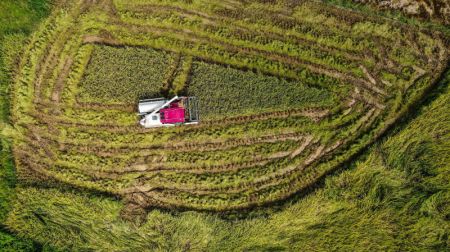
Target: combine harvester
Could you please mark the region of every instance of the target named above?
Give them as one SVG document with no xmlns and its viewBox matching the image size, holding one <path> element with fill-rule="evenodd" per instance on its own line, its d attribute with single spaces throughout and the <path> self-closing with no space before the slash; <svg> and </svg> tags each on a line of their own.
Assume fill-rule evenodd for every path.
<svg viewBox="0 0 450 252">
<path fill-rule="evenodd" d="M 167 127 L 179 125 L 183 125 L 198 124 L 199 121 L 198 104 L 196 97 L 180 97 L 176 96 L 170 100 L 163 98 L 140 100 L 138 106 L 139 115 L 141 116 L 140 125 L 146 128 L 163 127 Z"/>
</svg>

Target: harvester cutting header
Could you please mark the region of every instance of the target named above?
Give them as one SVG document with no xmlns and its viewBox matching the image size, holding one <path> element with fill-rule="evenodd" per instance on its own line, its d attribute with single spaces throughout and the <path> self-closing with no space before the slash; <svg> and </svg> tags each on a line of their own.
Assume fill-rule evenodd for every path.
<svg viewBox="0 0 450 252">
<path fill-rule="evenodd" d="M 169 100 L 162 98 L 140 100 L 138 106 L 139 115 L 141 116 L 140 125 L 146 128 L 161 127 L 168 127 L 178 125 L 198 124 L 199 120 L 198 103 L 196 97 L 180 97 L 176 96 Z"/>
</svg>

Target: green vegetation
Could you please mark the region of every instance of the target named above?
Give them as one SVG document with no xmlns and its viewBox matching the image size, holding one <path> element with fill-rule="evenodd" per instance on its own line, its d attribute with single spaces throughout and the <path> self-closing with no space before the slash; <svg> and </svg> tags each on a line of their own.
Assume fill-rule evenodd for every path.
<svg viewBox="0 0 450 252">
<path fill-rule="evenodd" d="M 10 35 L 3 38 L 1 48 L 2 61 L 0 64 L 3 66 L 0 79 L 1 83 L 1 91 L 0 106 L 1 110 L 0 119 L 0 125 L 4 128 L 8 120 L 9 113 L 8 108 L 9 104 L 7 98 L 8 98 L 9 90 L 8 84 L 10 81 L 10 76 L 11 72 L 7 71 L 7 67 L 13 64 L 14 60 L 21 48 L 20 45 L 24 40 L 24 35 L 16 35 L 14 36 Z M 3 220 L 9 209 L 9 199 L 14 193 L 13 189 L 15 184 L 14 170 L 10 148 L 10 143 L 6 139 L 2 137 L 0 147 L 0 162 L 1 166 L 0 173 L 0 220 Z"/>
<path fill-rule="evenodd" d="M 2 251 L 12 251 L 10 252 L 17 251 L 36 251 L 36 245 L 30 240 L 17 238 L 15 236 L 5 232 L 0 232 L 0 249 L 2 249 Z"/>
<path fill-rule="evenodd" d="M 2 228 L 26 239 L 21 243 L 10 242 L 13 236 L 0 232 L 0 244 L 8 248 L 41 249 L 34 242 L 51 245 L 60 250 L 137 250 L 231 250 L 444 250 L 448 244 L 448 147 L 449 75 L 436 85 L 448 67 L 449 56 L 448 41 L 444 34 L 373 17 L 317 2 L 225 1 L 120 0 L 62 1 L 22 47 L 15 47 L 12 35 L 2 47 L 2 62 L 7 70 L 2 99 L 2 183 L 0 188 Z M 155 129 L 139 128 L 134 101 L 143 96 L 196 95 L 200 100 L 203 116 L 200 125 Z M 399 125 L 401 119 L 408 118 L 430 92 L 437 88 L 442 94 L 424 108 L 410 122 Z M 12 162 L 17 172 L 15 181 Z"/>
<path fill-rule="evenodd" d="M 305 105 L 321 107 L 329 107 L 333 104 L 331 94 L 325 90 L 321 90 L 314 88 L 310 88 L 297 81 L 289 81 L 256 73 L 242 71 L 217 65 L 209 64 L 202 62 L 197 62 L 193 64 L 191 72 L 191 78 L 188 85 L 188 94 L 198 97 L 200 101 L 200 112 L 203 116 L 234 115 L 256 113 L 271 110 L 281 110 L 291 108 L 298 108 Z"/>
<path fill-rule="evenodd" d="M 2 38 L 6 35 L 10 35 L 19 33 L 24 34 L 29 34 L 35 27 L 35 26 L 40 20 L 48 15 L 50 8 L 48 0 L 19 1 L 11 0 L 3 0 L 0 4 L 0 20 L 2 20 L 0 27 L 0 33 Z"/>
<path fill-rule="evenodd" d="M 32 241 L 25 239 L 16 237 L 8 232 L 4 227 L 3 223 L 11 207 L 10 202 L 14 199 L 16 180 L 14 172 L 13 159 L 10 148 L 11 146 L 9 139 L 4 138 L 2 132 L 6 130 L 7 125 L 9 118 L 9 95 L 10 87 L 18 58 L 28 35 L 35 27 L 37 23 L 49 13 L 49 5 L 47 0 L 31 1 L 25 1 L 5 0 L 0 2 L 0 102 L 0 250 L 5 251 L 32 251 L 35 245 Z"/>
<path fill-rule="evenodd" d="M 99 46 L 95 46 L 94 50 L 80 85 L 79 101 L 86 101 L 106 103 L 135 103 L 139 98 L 152 97 L 159 97 L 163 84 L 168 75 L 170 55 L 162 52 L 150 49 L 130 48 L 119 48 Z"/>
</svg>

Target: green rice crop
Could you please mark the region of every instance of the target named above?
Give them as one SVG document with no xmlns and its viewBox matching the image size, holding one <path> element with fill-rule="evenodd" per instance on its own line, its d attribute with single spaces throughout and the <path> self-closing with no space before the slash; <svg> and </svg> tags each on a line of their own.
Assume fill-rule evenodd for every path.
<svg viewBox="0 0 450 252">
<path fill-rule="evenodd" d="M 199 98 L 200 113 L 207 118 L 225 115 L 239 115 L 263 112 L 269 110 L 282 110 L 291 108 L 308 107 L 326 107 L 330 106 L 334 103 L 333 94 L 327 90 L 310 87 L 298 81 L 291 81 L 265 75 L 248 71 L 244 71 L 214 64 L 210 64 L 203 62 L 194 62 L 191 72 L 191 78 L 188 84 L 188 94 Z"/>
<path fill-rule="evenodd" d="M 161 90 L 164 82 L 167 77 L 169 58 L 173 57 L 168 53 L 151 49 L 134 48 L 132 47 L 119 48 L 100 46 L 96 46 L 92 56 L 80 84 L 79 98 L 83 101 L 106 103 L 134 103 L 141 98 L 149 98 L 161 96 Z"/>
</svg>

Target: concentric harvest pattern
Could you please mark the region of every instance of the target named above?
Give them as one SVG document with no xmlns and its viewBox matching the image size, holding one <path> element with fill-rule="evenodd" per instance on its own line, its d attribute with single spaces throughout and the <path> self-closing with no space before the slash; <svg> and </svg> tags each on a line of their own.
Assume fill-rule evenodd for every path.
<svg viewBox="0 0 450 252">
<path fill-rule="evenodd" d="M 359 14 L 308 1 L 284 6 L 254 1 L 171 1 L 167 0 L 113 1 L 80 0 L 63 3 L 33 36 L 27 47 L 15 81 L 12 100 L 12 116 L 15 128 L 22 133 L 14 137 L 14 155 L 20 179 L 27 183 L 42 183 L 116 195 L 128 202 L 130 209 L 146 209 L 154 207 L 223 211 L 255 207 L 285 199 L 312 185 L 380 136 L 415 104 L 439 77 L 448 60 L 447 46 L 439 34 L 422 32 L 386 20 L 382 22 Z M 201 120 L 200 125 L 168 128 L 144 129 L 137 124 L 136 105 L 139 98 L 173 94 L 194 95 L 200 100 Z"/>
</svg>

